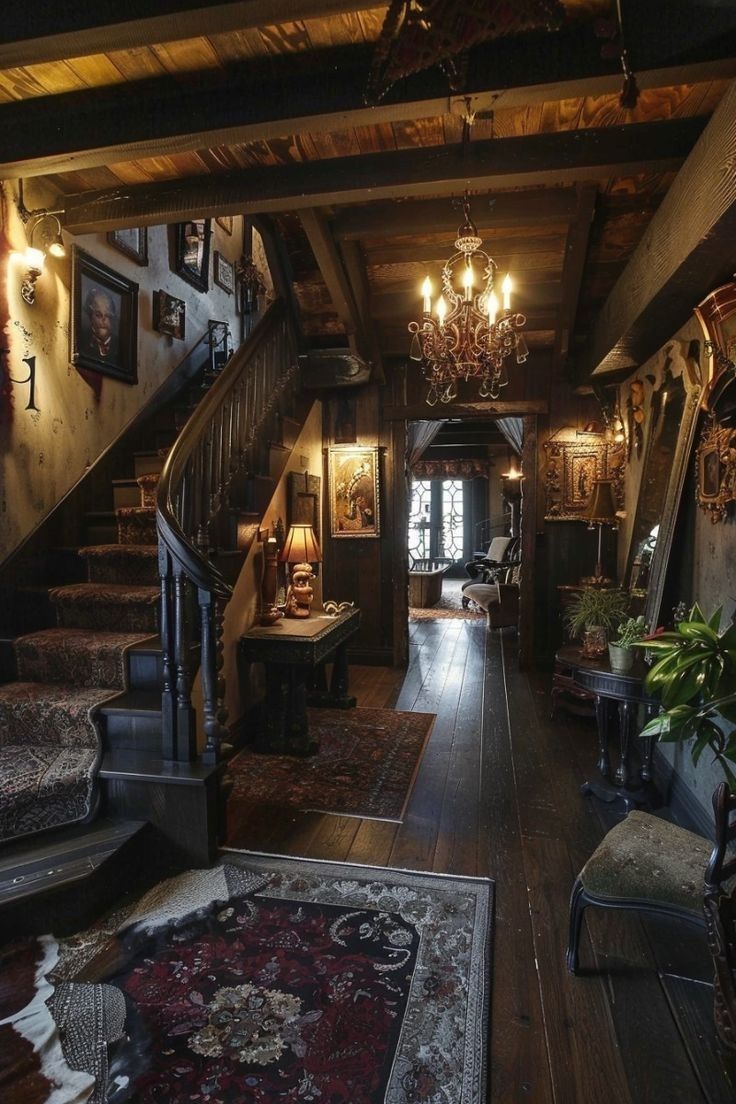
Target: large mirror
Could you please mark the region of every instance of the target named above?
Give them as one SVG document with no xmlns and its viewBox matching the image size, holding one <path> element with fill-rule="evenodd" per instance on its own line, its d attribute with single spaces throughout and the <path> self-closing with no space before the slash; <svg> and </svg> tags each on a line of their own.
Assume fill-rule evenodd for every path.
<svg viewBox="0 0 736 1104">
<path fill-rule="evenodd" d="M 673 377 L 669 367 L 665 367 L 663 378 L 652 393 L 649 414 L 648 436 L 639 493 L 628 556 L 625 577 L 627 587 L 635 594 L 646 595 L 644 615 L 647 623 L 653 627 L 658 625 L 666 572 L 686 469 L 693 443 L 701 389 L 686 373 Z"/>
</svg>

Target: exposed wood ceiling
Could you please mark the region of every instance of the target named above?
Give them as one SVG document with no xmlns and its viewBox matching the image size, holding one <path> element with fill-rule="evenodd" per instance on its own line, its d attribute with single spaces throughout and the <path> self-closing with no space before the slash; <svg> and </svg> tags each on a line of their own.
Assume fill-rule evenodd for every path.
<svg viewBox="0 0 736 1104">
<path fill-rule="evenodd" d="M 595 20 L 612 13 L 608 0 L 565 0 L 566 21 L 558 32 L 536 32 L 478 46 L 470 53 L 464 96 L 452 95 L 440 70 L 429 70 L 402 81 L 374 108 L 362 98 L 386 8 L 347 0 L 282 0 L 209 3 L 205 0 L 167 0 L 153 6 L 143 0 L 101 0 L 93 5 L 74 2 L 5 12 L 0 38 L 0 134 L 4 156 L 0 178 L 39 177 L 59 195 L 66 228 L 77 233 L 222 213 L 270 214 L 286 241 L 306 336 L 314 344 L 347 344 L 373 361 L 407 354 L 407 324 L 417 313 L 419 283 L 450 255 L 459 218 L 449 200 L 469 187 L 477 226 L 501 270 L 510 269 L 516 280 L 518 306 L 528 317 L 526 336 L 538 362 L 557 375 L 587 352 L 589 334 L 604 303 L 736 71 L 736 16 L 732 3 L 714 5 L 683 0 L 623 4 L 627 45 L 642 93 L 633 111 L 620 107 L 621 72 L 618 58 L 603 58 Z M 461 142 L 465 96 L 476 114 L 469 145 Z"/>
</svg>

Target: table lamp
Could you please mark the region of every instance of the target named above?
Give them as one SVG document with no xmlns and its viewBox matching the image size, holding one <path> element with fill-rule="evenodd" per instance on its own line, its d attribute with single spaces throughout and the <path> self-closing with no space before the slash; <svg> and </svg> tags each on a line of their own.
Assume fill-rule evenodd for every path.
<svg viewBox="0 0 736 1104">
<path fill-rule="evenodd" d="M 315 577 L 310 564 L 321 562 L 322 554 L 311 524 L 294 524 L 289 529 L 285 543 L 280 555 L 281 561 L 292 565 L 291 579 L 287 592 L 284 612 L 286 617 L 305 618 L 309 617 L 313 594 L 311 580 Z"/>
<path fill-rule="evenodd" d="M 581 516 L 581 520 L 587 520 L 589 530 L 598 525 L 598 537 L 597 558 L 594 577 L 582 581 L 594 585 L 599 585 L 611 581 L 604 576 L 602 562 L 602 529 L 605 524 L 617 528 L 616 504 L 612 479 L 594 479 L 591 496 Z"/>
</svg>

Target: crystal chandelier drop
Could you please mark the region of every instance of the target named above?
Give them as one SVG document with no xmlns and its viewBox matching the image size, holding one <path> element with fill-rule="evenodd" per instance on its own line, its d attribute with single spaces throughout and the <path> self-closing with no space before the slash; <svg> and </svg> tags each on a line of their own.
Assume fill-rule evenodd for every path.
<svg viewBox="0 0 736 1104">
<path fill-rule="evenodd" d="M 466 191 L 463 200 L 464 223 L 459 229 L 455 247 L 457 251 L 444 265 L 441 276 L 442 292 L 435 305 L 436 318 L 432 316 L 432 290 L 429 278 L 425 279 L 422 289 L 423 301 L 422 321 L 409 323 L 409 332 L 413 335 L 409 357 L 420 363 L 423 374 L 430 387 L 425 401 L 430 405 L 449 402 L 457 398 L 457 380 L 480 379 L 479 397 L 498 400 L 502 388 L 509 382 L 504 363 L 513 352 L 517 363 L 523 363 L 528 357 L 528 347 L 520 331 L 526 323 L 525 315 L 511 311 L 511 278 L 506 275 L 501 288 L 503 300 L 501 305 L 494 290 L 495 261 L 481 248 L 482 241 L 470 216 L 470 201 Z"/>
</svg>

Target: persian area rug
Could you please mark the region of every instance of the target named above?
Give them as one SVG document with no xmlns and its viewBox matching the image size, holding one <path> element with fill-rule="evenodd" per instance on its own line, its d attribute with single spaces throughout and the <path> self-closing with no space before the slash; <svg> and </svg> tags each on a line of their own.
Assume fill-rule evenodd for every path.
<svg viewBox="0 0 736 1104">
<path fill-rule="evenodd" d="M 238 845 L 237 826 L 239 805 L 268 807 L 269 812 L 286 809 L 400 822 L 435 718 L 432 714 L 365 708 L 345 710 L 309 708 L 309 731 L 318 737 L 320 747 L 317 754 L 309 758 L 264 754 L 247 749 L 232 759 L 228 769 L 234 784 L 228 802 L 228 818 L 233 831 L 227 835 L 230 845 Z"/>
<path fill-rule="evenodd" d="M 95 1079 L 92 1101 L 111 1104 L 272 1104 L 416 1104 L 436 1100 L 446 1104 L 481 1104 L 485 1101 L 493 886 L 491 881 L 229 852 L 209 871 L 190 871 L 158 885 L 116 918 L 113 933 L 109 921 L 60 944 L 47 1003 L 56 1020 L 55 1052 L 69 1068 L 47 1071 L 47 1079 L 62 1085 L 77 1071 Z M 69 1015 L 68 1004 L 77 984 L 84 990 L 75 1015 Z M 23 1104 L 39 1104 L 46 1097 L 27 1093 Z M 16 1101 L 11 1080 L 5 1099 Z M 73 981 L 83 968 L 86 981 Z M 124 1001 L 124 1024 L 118 1021 Z"/>
</svg>

